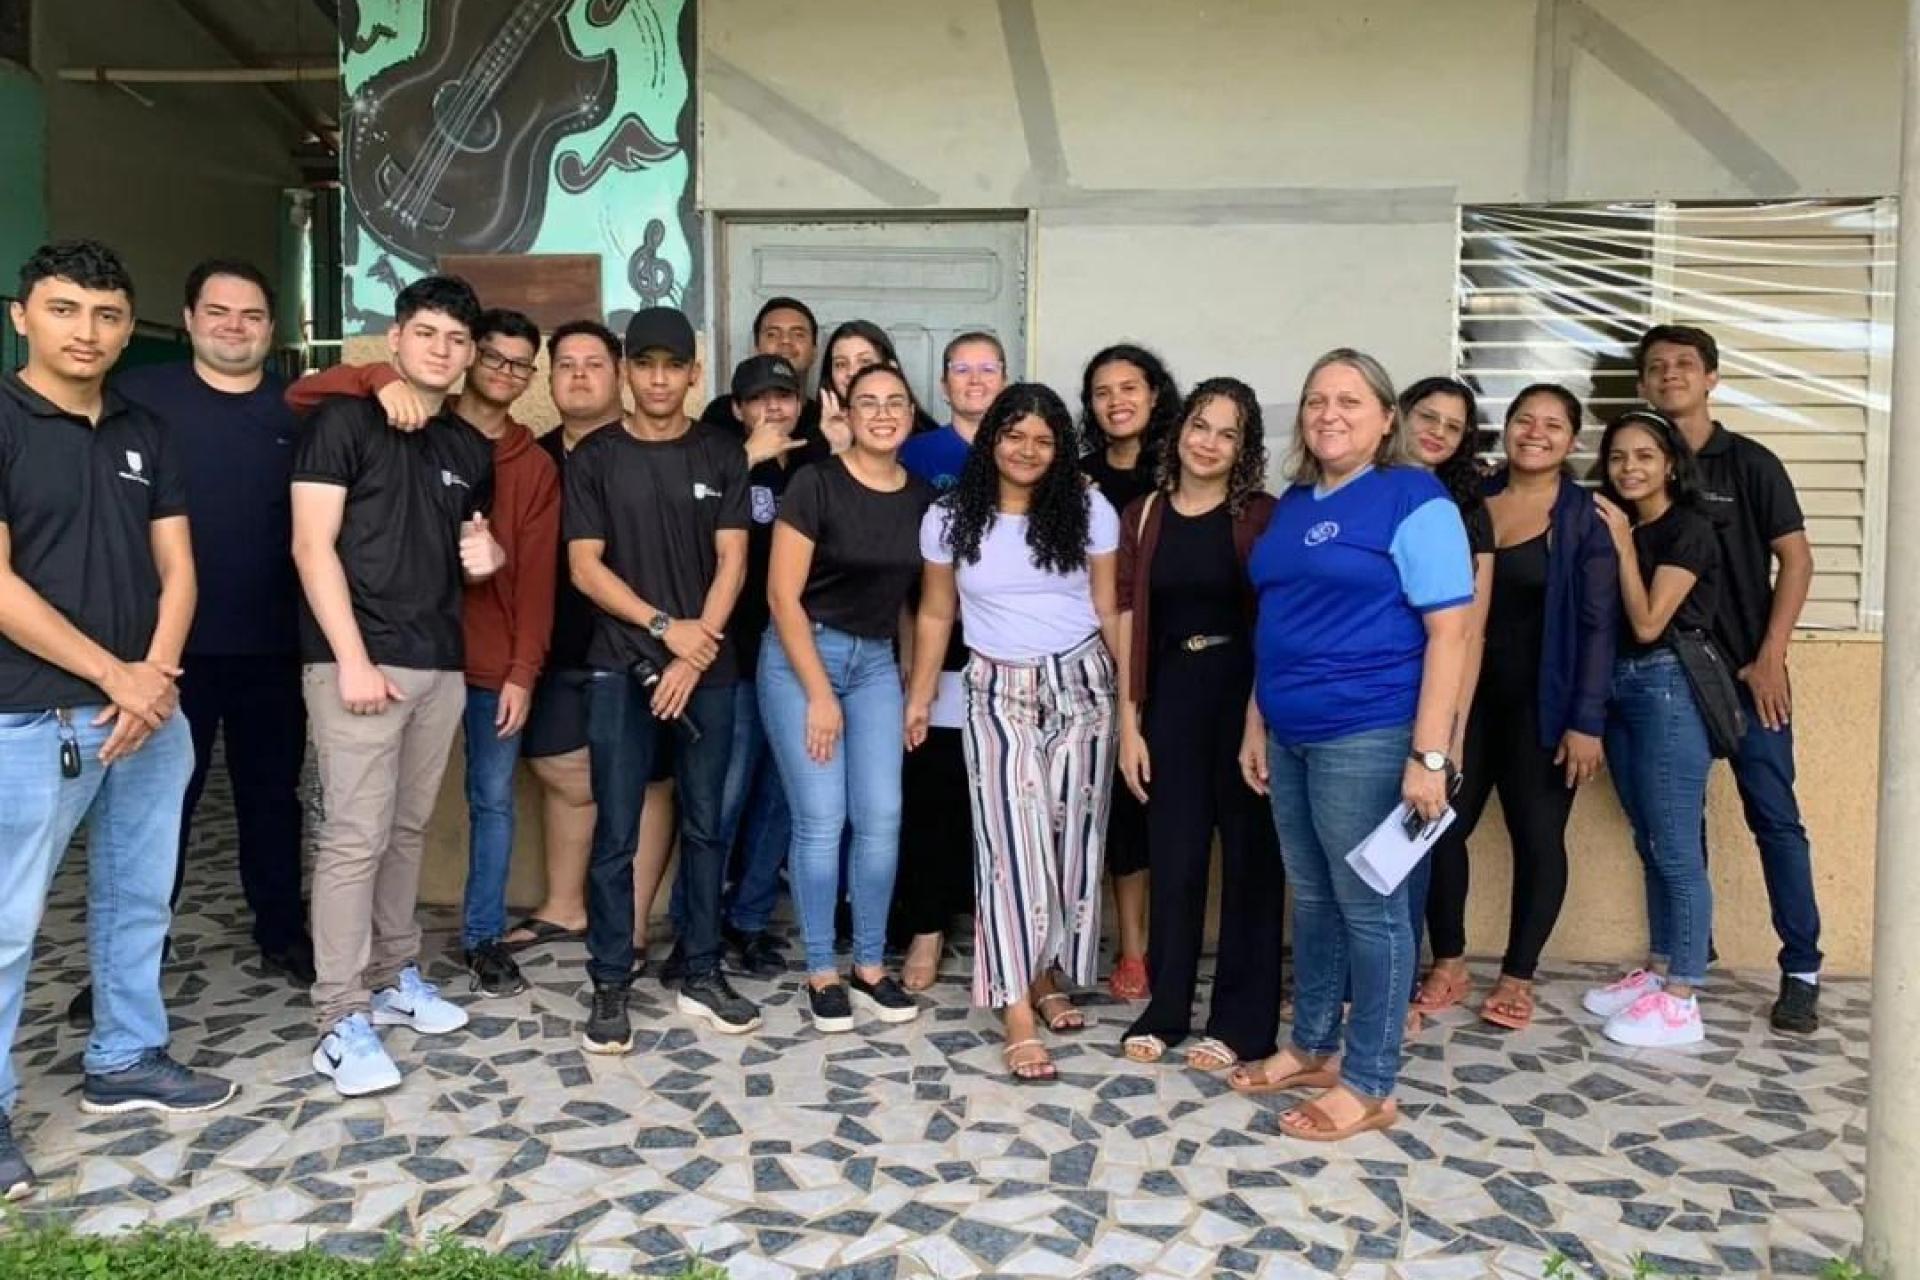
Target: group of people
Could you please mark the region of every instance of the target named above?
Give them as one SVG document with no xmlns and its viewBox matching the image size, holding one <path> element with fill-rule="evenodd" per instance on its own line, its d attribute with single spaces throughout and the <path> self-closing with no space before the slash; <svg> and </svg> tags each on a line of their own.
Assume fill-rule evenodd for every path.
<svg viewBox="0 0 1920 1280">
<path fill-rule="evenodd" d="M 1046 385 L 1015 381 L 994 334 L 962 333 L 942 353 L 943 426 L 921 406 L 884 330 L 856 319 L 825 340 L 804 301 L 775 297 L 754 318 L 755 349 L 697 420 L 686 408 L 701 379 L 692 324 L 667 307 L 635 313 L 621 336 L 587 317 L 550 332 L 441 275 L 401 291 L 384 364 L 339 367 L 286 385 L 267 371 L 274 298 L 248 263 L 211 260 L 189 275 L 183 306 L 192 362 L 108 375 L 133 331 L 133 283 L 109 248 L 84 240 L 45 246 L 26 263 L 12 317 L 28 349 L 0 404 L 0 845 L 12 849 L 0 912 L 0 1033 L 12 1044 L 46 889 L 72 832 L 88 823 L 91 987 L 69 1013 L 90 1026 L 83 1108 L 211 1110 L 237 1087 L 172 1060 L 158 981 L 194 809 L 223 725 L 238 820 L 241 875 L 263 964 L 309 987 L 318 1026 L 312 1066 L 348 1097 L 400 1084 L 380 1028 L 453 1032 L 469 1015 L 422 976 L 415 908 L 427 827 L 456 736 L 463 738 L 470 841 L 460 956 L 479 995 L 523 991 L 516 954 L 582 937 L 592 989 L 581 1041 L 595 1054 L 631 1050 L 630 986 L 648 971 L 646 927 L 674 846 L 673 947 L 659 969 L 681 1014 L 729 1035 L 758 1028 L 761 1012 L 728 978 L 788 967 L 771 922 L 784 872 L 804 955 L 807 1016 L 823 1033 L 915 1019 L 959 916 L 973 916 L 972 1000 L 1000 1014 L 1011 1080 L 1052 1078 L 1047 1039 L 1086 1028 L 1075 996 L 1099 980 L 1106 881 L 1117 917 L 1110 989 L 1142 1005 L 1121 1042 L 1127 1058 L 1153 1063 L 1190 1039 L 1216 841 L 1221 851 L 1218 956 L 1207 1019 L 1183 1059 L 1246 1092 L 1312 1091 L 1280 1124 L 1317 1142 L 1391 1125 L 1403 1038 L 1470 992 L 1463 937 L 1469 840 L 1489 794 L 1500 792 L 1516 867 L 1508 949 L 1480 1016 L 1519 1029 L 1533 1017 L 1533 975 L 1567 890 L 1566 826 L 1574 792 L 1606 761 L 1646 868 L 1649 960 L 1583 1001 L 1613 1039 L 1641 1046 L 1696 1042 L 1712 933 L 1703 798 L 1713 756 L 1730 756 L 1761 849 L 1783 949 L 1776 1028 L 1817 1026 L 1818 916 L 1794 793 L 1786 650 L 1812 568 L 1798 505 L 1778 459 L 1711 418 L 1719 352 L 1701 330 L 1657 326 L 1636 350 L 1648 407 L 1606 424 L 1596 495 L 1569 471 L 1583 409 L 1563 386 L 1533 385 L 1508 401 L 1499 467 L 1487 472 L 1473 390 L 1442 376 L 1397 393 L 1375 359 L 1343 347 L 1315 361 L 1302 388 L 1275 496 L 1259 397 L 1237 378 L 1209 377 L 1183 395 L 1160 358 L 1132 343 L 1102 349 L 1084 368 L 1079 417 Z M 1345 858 L 1399 804 L 1423 821 L 1455 817 L 1428 860 L 1384 894 Z M 515 769 L 524 757 L 542 792 L 546 901 L 509 925 Z M 299 774 L 310 737 L 323 793 L 308 907 L 302 907 Z M 513 415 L 545 351 L 558 427 L 539 437 Z M 25 1194 L 34 1175 L 0 1119 L 0 1194 Z M 1281 1044 L 1283 917 L 1291 916 L 1292 1032 Z M 11 1063 L 0 1064 L 0 1111 L 15 1098 Z"/>
</svg>

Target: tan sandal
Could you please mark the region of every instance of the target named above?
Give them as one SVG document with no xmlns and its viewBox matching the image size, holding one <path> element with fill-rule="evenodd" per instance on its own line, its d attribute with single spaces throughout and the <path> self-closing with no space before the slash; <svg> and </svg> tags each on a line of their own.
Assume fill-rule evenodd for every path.
<svg viewBox="0 0 1920 1280">
<path fill-rule="evenodd" d="M 1479 1008 L 1479 1017 L 1487 1023 L 1515 1031 L 1525 1030 L 1530 1026 L 1535 1010 L 1531 982 L 1511 977 L 1503 974 Z"/>
<path fill-rule="evenodd" d="M 1211 1073 L 1228 1070 L 1238 1065 L 1240 1061 L 1236 1053 L 1219 1039 L 1212 1037 L 1205 1037 L 1187 1049 L 1186 1064 L 1191 1069 Z"/>
<path fill-rule="evenodd" d="M 1305 1103 L 1282 1115 L 1278 1123 L 1284 1133 L 1300 1140 L 1323 1143 L 1339 1142 L 1362 1133 L 1390 1128 L 1397 1120 L 1397 1104 L 1391 1099 L 1364 1105 L 1362 1116 L 1344 1125 L 1336 1124 L 1322 1104 L 1325 1096 Z M 1296 1115 L 1306 1121 L 1292 1119 Z"/>
<path fill-rule="evenodd" d="M 1043 1043 L 1034 1037 L 1008 1043 L 1003 1049 L 1003 1056 L 1012 1079 L 1017 1084 L 1025 1084 L 1047 1082 L 1057 1079 L 1057 1069 Z M 1015 1055 L 1027 1050 L 1037 1051 L 1038 1057 L 1030 1055 L 1023 1061 L 1015 1062 Z"/>
<path fill-rule="evenodd" d="M 1048 1030 L 1056 1034 L 1066 1034 L 1080 1031 L 1086 1027 L 1085 1018 L 1073 1004 L 1071 997 L 1065 993 L 1056 991 L 1034 998 L 1032 1004 L 1035 1011 L 1047 1025 Z M 1047 1011 L 1048 1004 L 1055 1001 L 1064 1002 L 1067 1008 L 1059 1013 L 1050 1015 Z"/>
<path fill-rule="evenodd" d="M 1269 1075 L 1267 1064 L 1293 1051 L 1285 1050 L 1271 1058 L 1252 1064 L 1242 1064 L 1232 1069 L 1227 1078 L 1229 1085 L 1235 1092 L 1250 1096 L 1283 1091 L 1330 1088 L 1338 1084 L 1338 1076 L 1329 1059 L 1313 1065 L 1303 1065 L 1291 1072 L 1278 1076 Z M 1296 1053 L 1294 1061 L 1305 1062 Z"/>
<path fill-rule="evenodd" d="M 1123 1055 L 1130 1061 L 1145 1064 L 1157 1063 L 1163 1058 L 1168 1050 L 1168 1045 L 1160 1037 L 1150 1034 L 1137 1034 L 1126 1037 L 1122 1042 Z"/>
<path fill-rule="evenodd" d="M 1464 968 L 1451 972 L 1436 964 L 1424 978 L 1412 1003 L 1413 1007 L 1424 1013 L 1434 1013 L 1453 1007 L 1462 1001 L 1472 989 L 1471 975 Z"/>
<path fill-rule="evenodd" d="M 913 948 L 919 945 L 919 936 L 909 945 L 908 957 L 902 968 L 901 984 L 909 992 L 924 992 L 937 981 L 939 967 L 944 951 L 944 936 L 940 934 L 921 935 L 939 940 L 932 948 L 932 959 L 914 957 Z"/>
</svg>

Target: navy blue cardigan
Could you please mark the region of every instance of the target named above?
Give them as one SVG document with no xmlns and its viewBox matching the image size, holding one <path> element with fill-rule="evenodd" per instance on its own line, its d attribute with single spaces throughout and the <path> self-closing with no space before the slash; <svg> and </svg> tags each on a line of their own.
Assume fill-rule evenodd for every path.
<svg viewBox="0 0 1920 1280">
<path fill-rule="evenodd" d="M 1604 731 L 1620 613 L 1619 562 L 1610 535 L 1594 508 L 1592 493 L 1567 476 L 1562 481 L 1551 512 L 1548 533 L 1548 575 L 1538 696 L 1540 745 L 1553 750 L 1568 729 L 1599 737 Z M 1508 485 L 1504 466 L 1486 481 L 1483 492 L 1491 496 Z"/>
</svg>

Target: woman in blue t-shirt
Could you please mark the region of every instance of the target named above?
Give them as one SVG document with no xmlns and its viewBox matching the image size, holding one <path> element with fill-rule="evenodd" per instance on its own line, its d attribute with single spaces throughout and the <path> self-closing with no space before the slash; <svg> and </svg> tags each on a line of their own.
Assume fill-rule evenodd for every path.
<svg viewBox="0 0 1920 1280">
<path fill-rule="evenodd" d="M 1331 1141 L 1391 1125 L 1397 1117 L 1394 1093 L 1414 965 L 1405 883 L 1380 894 L 1353 871 L 1345 859 L 1403 800 L 1425 820 L 1444 814 L 1455 767 L 1450 759 L 1474 588 L 1471 555 L 1459 511 L 1435 476 L 1411 464 L 1406 434 L 1388 375 L 1371 356 L 1341 347 L 1316 361 L 1302 391 L 1288 467 L 1291 480 L 1248 564 L 1257 597 L 1255 694 L 1249 705 L 1240 762 L 1248 784 L 1268 794 L 1294 899 L 1295 1019 L 1290 1043 L 1279 1054 L 1232 1072 L 1229 1083 L 1242 1092 L 1320 1089 L 1317 1097 L 1283 1114 L 1284 1132 L 1310 1141 Z M 1351 1003 L 1340 1066 L 1343 996 L 1351 989 Z"/>
<path fill-rule="evenodd" d="M 1706 785 L 1713 758 L 1708 733 L 1685 672 L 1670 644 L 1675 632 L 1710 634 L 1718 601 L 1719 546 L 1712 520 L 1696 504 L 1696 463 L 1677 426 L 1660 414 L 1635 410 L 1608 425 L 1598 452 L 1605 479 L 1594 502 L 1613 539 L 1620 565 L 1621 627 L 1605 736 L 1605 756 L 1645 868 L 1650 957 L 1644 966 L 1584 996 L 1584 1008 L 1606 1020 L 1604 1034 L 1614 1041 L 1643 1048 L 1695 1044 L 1705 1038 L 1695 990 L 1705 977 L 1711 933 L 1712 893 L 1702 842 Z"/>
</svg>

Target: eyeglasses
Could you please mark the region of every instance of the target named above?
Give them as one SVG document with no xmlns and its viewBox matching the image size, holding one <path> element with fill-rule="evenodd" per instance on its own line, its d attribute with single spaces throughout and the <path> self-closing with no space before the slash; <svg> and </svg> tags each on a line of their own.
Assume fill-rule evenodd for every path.
<svg viewBox="0 0 1920 1280">
<path fill-rule="evenodd" d="M 1004 366 L 1000 361 L 990 360 L 977 362 L 956 361 L 947 363 L 947 371 L 951 376 L 966 377 L 975 374 L 985 377 L 993 377 L 1004 373 Z"/>
<path fill-rule="evenodd" d="M 492 347 L 480 346 L 477 357 L 480 364 L 490 370 L 498 372 L 504 371 L 519 379 L 528 379 L 534 374 L 536 366 L 532 361 L 511 359 Z"/>
<path fill-rule="evenodd" d="M 851 402 L 854 408 L 867 416 L 877 416 L 883 413 L 896 417 L 906 416 L 911 406 L 909 399 L 903 396 L 895 396 L 884 399 L 874 396 L 865 395 L 855 397 Z"/>
</svg>

